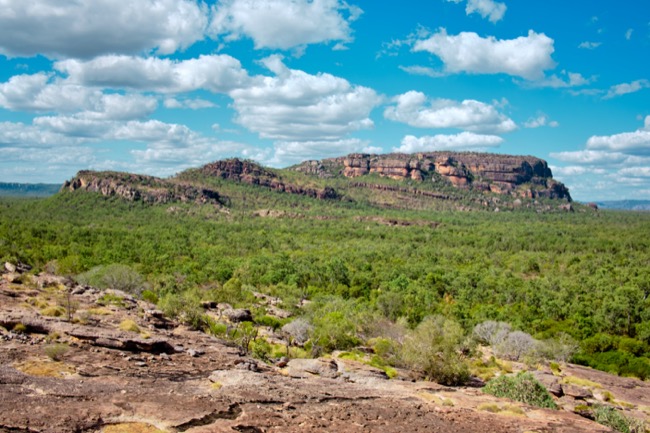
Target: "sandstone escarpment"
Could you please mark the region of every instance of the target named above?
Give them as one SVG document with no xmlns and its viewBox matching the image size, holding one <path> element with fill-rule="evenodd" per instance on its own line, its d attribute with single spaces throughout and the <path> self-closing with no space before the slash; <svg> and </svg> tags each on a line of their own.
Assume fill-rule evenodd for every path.
<svg viewBox="0 0 650 433">
<path fill-rule="evenodd" d="M 247 184 L 267 187 L 273 190 L 277 191 L 306 196 L 319 199 L 335 199 L 339 197 L 334 189 L 329 187 L 321 188 L 304 187 L 285 182 L 273 172 L 255 163 L 248 161 L 236 159 L 229 159 L 207 164 L 198 170 L 203 174 L 210 177 L 217 177 L 226 180 L 230 180 Z"/>
<path fill-rule="evenodd" d="M 177 183 L 151 176 L 117 172 L 106 172 L 80 171 L 75 177 L 63 185 L 62 191 L 67 190 L 71 191 L 82 190 L 100 193 L 105 196 L 117 196 L 130 201 L 141 201 L 153 204 L 162 204 L 174 202 L 220 203 L 220 196 L 218 192 L 209 189 L 201 188 L 186 184 Z"/>
<path fill-rule="evenodd" d="M 399 180 L 410 180 L 421 181 L 442 179 L 457 187 L 529 198 L 546 198 L 571 200 L 568 189 L 562 184 L 552 179 L 552 173 L 545 160 L 530 156 L 516 156 L 481 153 L 435 152 L 426 153 L 377 155 L 365 154 L 351 154 L 345 157 L 305 162 L 297 166 L 294 170 L 324 178 L 340 175 L 351 178 L 359 177 L 375 173 L 381 176 Z"/>
</svg>

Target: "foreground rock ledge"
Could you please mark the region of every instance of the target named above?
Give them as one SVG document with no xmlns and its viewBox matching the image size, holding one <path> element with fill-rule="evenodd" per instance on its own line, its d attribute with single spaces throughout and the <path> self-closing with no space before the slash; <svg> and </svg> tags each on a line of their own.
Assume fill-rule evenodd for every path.
<svg viewBox="0 0 650 433">
<path fill-rule="evenodd" d="M 35 432 L 48 433 L 117 431 L 126 432 L 496 432 L 605 432 L 609 429 L 569 412 L 542 410 L 521 405 L 525 415 L 511 416 L 488 413 L 477 408 L 484 403 L 507 404 L 511 402 L 482 394 L 480 390 L 469 388 L 448 388 L 431 383 L 390 380 L 371 367 L 341 359 L 296 361 L 281 369 L 239 355 L 236 349 L 213 337 L 178 326 L 167 329 L 150 326 L 146 315 L 139 316 L 136 310 L 113 309 L 89 325 L 70 324 L 58 318 L 42 318 L 25 300 L 38 294 L 40 290 L 21 288 L 2 281 L 0 285 L 0 320 L 7 328 L 20 322 L 28 329 L 22 334 L 0 330 L 0 432 Z M 57 363 L 44 355 L 48 340 L 55 333 L 70 347 Z M 116 323 L 129 318 L 151 335 L 146 338 L 116 330 Z M 75 297 L 82 309 L 94 305 L 93 297 L 86 294 Z"/>
</svg>

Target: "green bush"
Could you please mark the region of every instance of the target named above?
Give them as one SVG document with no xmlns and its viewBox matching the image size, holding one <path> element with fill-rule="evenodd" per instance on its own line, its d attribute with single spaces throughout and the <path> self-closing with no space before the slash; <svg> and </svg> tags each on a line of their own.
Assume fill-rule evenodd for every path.
<svg viewBox="0 0 650 433">
<path fill-rule="evenodd" d="M 139 273 L 128 266 L 120 264 L 112 264 L 103 266 L 105 265 L 95 267 L 88 271 L 77 276 L 76 279 L 80 284 L 91 285 L 99 288 L 119 290 L 136 295 L 140 294 L 143 284 L 143 278 Z"/>
<path fill-rule="evenodd" d="M 483 389 L 483 392 L 499 397 L 503 397 L 507 398 L 534 406 L 543 408 L 558 409 L 551 396 L 543 385 L 535 379 L 533 375 L 527 372 L 521 372 L 516 375 L 503 375 L 489 381 Z"/>
<path fill-rule="evenodd" d="M 594 407 L 593 412 L 595 421 L 622 433 L 645 433 L 646 430 L 643 422 L 632 418 L 628 418 L 612 407 L 600 405 Z"/>
<path fill-rule="evenodd" d="M 442 316 L 431 316 L 426 318 L 412 331 L 408 334 L 401 349 L 399 356 L 401 364 L 410 369 L 420 373 L 428 379 L 446 385 L 459 385 L 468 381 L 470 376 L 468 366 L 459 353 L 460 346 L 464 339 L 464 334 L 459 324 Z"/>
<path fill-rule="evenodd" d="M 54 361 L 60 361 L 63 356 L 68 350 L 69 348 L 67 344 L 59 343 L 45 346 L 44 351 L 47 356 Z"/>
</svg>

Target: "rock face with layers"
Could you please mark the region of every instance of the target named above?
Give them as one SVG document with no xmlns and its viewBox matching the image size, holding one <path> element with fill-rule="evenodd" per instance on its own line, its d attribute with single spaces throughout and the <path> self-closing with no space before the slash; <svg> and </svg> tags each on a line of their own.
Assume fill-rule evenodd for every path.
<svg viewBox="0 0 650 433">
<path fill-rule="evenodd" d="M 229 159 L 207 164 L 198 170 L 203 174 L 212 177 L 266 187 L 277 191 L 307 196 L 320 199 L 335 199 L 339 196 L 334 189 L 329 187 L 321 188 L 315 188 L 305 187 L 284 182 L 273 172 L 255 163 L 249 161 L 237 159 Z"/>
<path fill-rule="evenodd" d="M 218 192 L 210 189 L 200 188 L 191 185 L 179 183 L 151 176 L 117 172 L 80 171 L 75 177 L 63 185 L 62 191 L 67 190 L 71 191 L 82 190 L 100 193 L 105 196 L 118 196 L 129 201 L 143 201 L 148 203 L 163 204 L 175 202 L 190 202 L 219 204 L 221 199 Z"/>
<path fill-rule="evenodd" d="M 568 189 L 561 183 L 553 180 L 551 171 L 546 161 L 532 156 L 518 156 L 464 152 L 425 152 L 427 153 L 378 155 L 370 154 L 351 154 L 345 157 L 305 162 L 295 167 L 295 170 L 325 178 L 340 175 L 351 178 L 361 177 L 372 173 L 398 180 L 409 180 L 422 181 L 430 179 L 442 178 L 457 187 L 530 198 L 547 198 L 571 200 Z"/>
</svg>

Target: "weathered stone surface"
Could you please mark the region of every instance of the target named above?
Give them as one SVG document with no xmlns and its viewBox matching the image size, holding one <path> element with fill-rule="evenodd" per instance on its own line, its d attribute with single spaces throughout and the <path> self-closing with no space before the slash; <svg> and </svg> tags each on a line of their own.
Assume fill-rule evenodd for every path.
<svg viewBox="0 0 650 433">
<path fill-rule="evenodd" d="M 251 311 L 247 309 L 235 309 L 229 308 L 231 309 L 225 309 L 222 314 L 232 322 L 241 322 L 252 321 L 253 317 Z"/>
<path fill-rule="evenodd" d="M 564 393 L 563 392 L 563 388 L 558 378 L 552 374 L 536 371 L 532 373 L 538 381 L 544 385 L 549 392 L 557 397 L 561 397 Z"/>
<path fill-rule="evenodd" d="M 572 397 L 575 399 L 584 399 L 593 398 L 593 392 L 587 388 L 582 387 L 570 384 L 564 384 L 562 387 L 565 395 Z"/>
<path fill-rule="evenodd" d="M 118 172 L 105 172 L 81 171 L 71 180 L 64 183 L 62 190 L 74 191 L 82 190 L 100 193 L 105 196 L 118 196 L 129 201 L 143 201 L 149 203 L 163 204 L 174 202 L 190 202 L 220 204 L 221 198 L 217 191 L 212 190 L 150 176 Z"/>
<path fill-rule="evenodd" d="M 338 371 L 338 366 L 336 362 L 330 359 L 321 359 L 292 359 L 287 363 L 286 372 L 290 377 L 299 378 L 305 378 L 314 376 L 318 376 L 328 378 L 336 378 L 342 374 Z"/>
<path fill-rule="evenodd" d="M 320 161 L 311 161 L 295 166 L 295 170 L 310 174 L 314 173 L 313 167 L 318 166 L 318 177 L 325 177 L 326 172 L 330 176 L 341 174 L 347 177 L 359 177 L 372 173 L 400 180 L 409 179 L 419 181 L 429 178 L 435 173 L 455 186 L 461 188 L 469 188 L 501 194 L 510 194 L 525 198 L 550 198 L 571 200 L 568 190 L 564 185 L 552 179 L 552 173 L 545 161 L 531 156 L 518 156 L 463 152 L 426 152 L 428 153 L 375 155 L 367 154 L 352 154 L 345 157 L 328 159 Z"/>
</svg>

